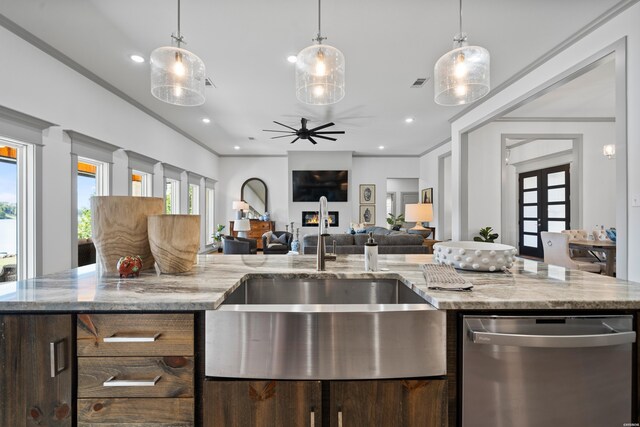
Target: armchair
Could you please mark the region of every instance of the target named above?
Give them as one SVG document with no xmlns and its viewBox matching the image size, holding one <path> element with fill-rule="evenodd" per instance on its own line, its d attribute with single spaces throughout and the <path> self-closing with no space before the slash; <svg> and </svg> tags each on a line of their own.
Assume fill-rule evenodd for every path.
<svg viewBox="0 0 640 427">
<path fill-rule="evenodd" d="M 223 238 L 223 254 L 257 254 L 257 240 L 239 237 L 228 236 L 224 235 Z"/>
<path fill-rule="evenodd" d="M 283 231 L 276 231 L 270 232 L 271 231 L 262 234 L 262 245 L 264 254 L 287 254 L 291 249 L 291 244 L 293 240 L 293 234 L 289 232 Z"/>
</svg>

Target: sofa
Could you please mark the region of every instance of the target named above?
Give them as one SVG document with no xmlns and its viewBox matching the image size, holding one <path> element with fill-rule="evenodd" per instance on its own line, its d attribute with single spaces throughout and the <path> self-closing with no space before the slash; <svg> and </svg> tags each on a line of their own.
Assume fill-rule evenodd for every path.
<svg viewBox="0 0 640 427">
<path fill-rule="evenodd" d="M 411 234 L 399 231 L 393 231 L 380 227 L 366 228 L 364 233 L 348 234 L 332 234 L 326 237 L 325 241 L 327 252 L 333 252 L 332 246 L 335 240 L 336 250 L 336 254 L 364 254 L 364 247 L 369 237 L 368 233 L 372 231 L 374 240 L 378 243 L 378 254 L 428 254 L 428 247 L 423 246 L 424 238 L 418 234 Z M 317 254 L 317 234 L 308 234 L 303 237 L 301 250 L 303 254 Z"/>
</svg>

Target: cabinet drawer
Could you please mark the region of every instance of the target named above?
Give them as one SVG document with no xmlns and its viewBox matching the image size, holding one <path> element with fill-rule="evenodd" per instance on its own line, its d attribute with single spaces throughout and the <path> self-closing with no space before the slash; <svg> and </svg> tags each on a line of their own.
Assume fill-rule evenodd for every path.
<svg viewBox="0 0 640 427">
<path fill-rule="evenodd" d="M 194 399 L 181 398 L 177 399 L 155 399 L 137 398 L 135 399 L 78 399 L 78 406 L 77 427 L 107 426 L 112 427 L 118 426 L 137 427 L 194 427 Z"/>
<path fill-rule="evenodd" d="M 193 397 L 193 374 L 194 364 L 193 357 L 171 356 L 163 357 L 120 357 L 116 358 L 96 357 L 78 357 L 78 398 L 103 397 Z"/>
<path fill-rule="evenodd" d="M 77 329 L 77 356 L 192 356 L 194 352 L 193 347 L 194 327 L 193 314 L 82 314 L 78 316 Z"/>
</svg>

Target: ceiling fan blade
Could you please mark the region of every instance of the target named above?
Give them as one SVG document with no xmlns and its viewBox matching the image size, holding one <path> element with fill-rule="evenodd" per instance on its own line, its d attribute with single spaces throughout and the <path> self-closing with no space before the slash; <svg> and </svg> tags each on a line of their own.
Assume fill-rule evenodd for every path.
<svg viewBox="0 0 640 427">
<path fill-rule="evenodd" d="M 263 128 L 263 131 L 270 132 L 287 133 L 291 134 L 295 134 L 296 133 L 291 131 L 275 130 L 264 130 Z"/>
<path fill-rule="evenodd" d="M 320 132 L 314 132 L 314 134 L 345 134 L 345 131 L 322 131 Z"/>
<path fill-rule="evenodd" d="M 308 139 L 311 143 L 312 141 L 312 145 L 313 143 L 314 145 L 318 143 L 310 136 L 309 135 Z"/>
<path fill-rule="evenodd" d="M 311 132 L 326 128 L 335 125 L 333 122 L 330 122 L 312 129 L 308 130 Z"/>
<path fill-rule="evenodd" d="M 291 140 L 291 144 L 292 144 L 298 140 L 299 139 L 301 138 L 297 137 L 292 141 Z"/>
<path fill-rule="evenodd" d="M 296 132 L 297 132 L 297 129 L 296 129 L 292 127 L 276 121 L 273 122 L 275 123 L 290 129 Z"/>
<path fill-rule="evenodd" d="M 287 134 L 289 135 L 284 135 L 273 137 L 270 138 L 272 139 L 283 138 L 288 137 L 286 138 L 293 136 L 295 136 L 295 134 Z"/>
<path fill-rule="evenodd" d="M 337 141 L 337 139 L 336 138 L 328 137 L 320 135 L 314 135 L 314 137 L 319 138 L 320 138 L 333 141 Z"/>
</svg>

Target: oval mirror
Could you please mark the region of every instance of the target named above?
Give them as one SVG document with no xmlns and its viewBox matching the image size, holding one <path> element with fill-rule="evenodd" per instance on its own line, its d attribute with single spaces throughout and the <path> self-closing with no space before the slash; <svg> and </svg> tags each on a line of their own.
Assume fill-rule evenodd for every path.
<svg viewBox="0 0 640 427">
<path fill-rule="evenodd" d="M 268 210 L 268 193 L 266 183 L 258 178 L 250 178 L 244 182 L 241 188 L 241 200 L 242 200 L 249 204 L 249 211 L 250 217 L 256 218 L 265 214 Z"/>
</svg>

